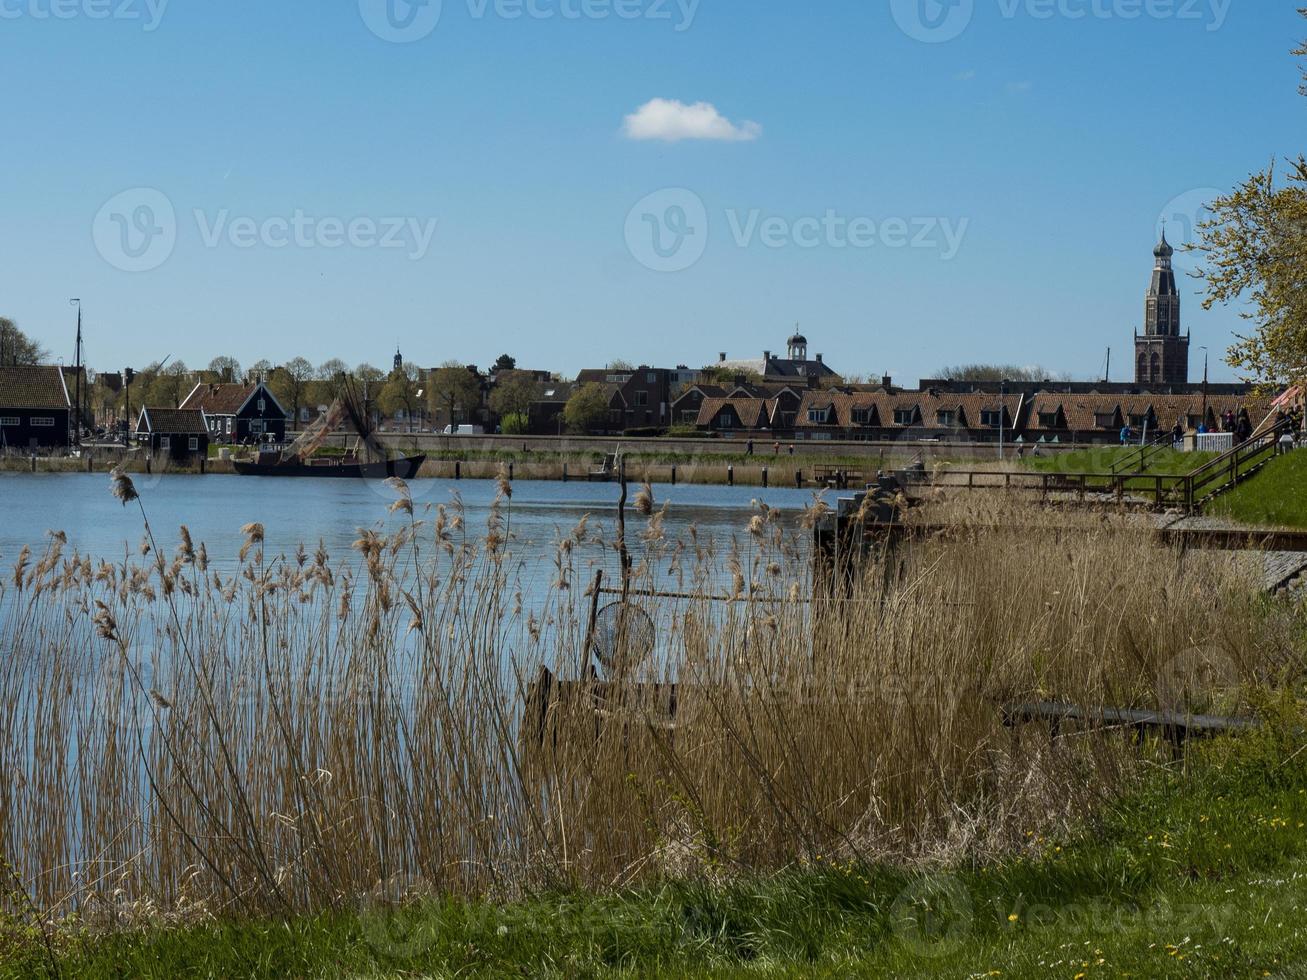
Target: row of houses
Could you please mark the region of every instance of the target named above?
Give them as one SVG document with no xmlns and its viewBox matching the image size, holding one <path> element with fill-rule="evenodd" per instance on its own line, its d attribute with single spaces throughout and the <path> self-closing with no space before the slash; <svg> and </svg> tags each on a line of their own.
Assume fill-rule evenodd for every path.
<svg viewBox="0 0 1307 980">
<path fill-rule="evenodd" d="M 720 436 L 763 439 L 873 441 L 926 440 L 1088 444 L 1117 442 L 1124 427 L 1139 435 L 1181 427 L 1186 432 L 1221 429 L 1227 418 L 1246 417 L 1254 427 L 1272 410 L 1272 399 L 1237 392 L 1069 390 L 1035 384 L 1019 391 L 961 391 L 942 388 L 901 389 L 885 384 L 876 386 L 843 386 L 772 393 L 748 391 L 745 385 L 723 396 L 714 391 L 699 401 L 695 424 L 700 431 Z M 689 392 L 682 399 L 692 405 Z"/>
<path fill-rule="evenodd" d="M 134 426 L 138 442 L 149 446 L 154 453 L 180 459 L 207 454 L 209 443 L 253 443 L 285 440 L 289 415 L 263 382 L 243 384 L 203 384 L 195 386 L 178 408 L 147 406 L 140 408 Z M 43 452 L 63 450 L 74 444 L 74 399 L 69 387 L 68 370 L 58 366 L 0 366 L 0 451 Z"/>
<path fill-rule="evenodd" d="M 593 433 L 634 437 L 692 431 L 712 436 L 782 440 L 898 441 L 939 439 L 990 442 L 999 440 L 1074 444 L 1116 441 L 1124 426 L 1136 430 L 1219 428 L 1224 417 L 1246 414 L 1255 426 L 1270 409 L 1270 400 L 1254 397 L 1244 385 L 1147 385 L 1112 383 L 923 381 L 916 389 L 896 387 L 888 376 L 875 385 L 845 384 L 820 354 L 809 360 L 806 338 L 797 333 L 788 340 L 785 358 L 767 351 L 757 360 L 731 360 L 723 353 L 710 369 L 631 367 L 582 370 L 574 381 L 561 381 L 544 372 L 527 372 L 539 390 L 527 413 L 529 434 L 562 434 L 567 401 L 581 388 L 597 384 L 607 397 L 607 416 L 590 427 Z M 179 457 L 207 450 L 208 444 L 244 444 L 285 440 L 289 428 L 302 427 L 314 414 L 308 408 L 294 421 L 266 384 L 256 379 L 247 383 L 197 383 L 176 408 L 145 406 L 135 420 L 135 432 L 157 452 Z M 0 449 L 55 449 L 71 444 L 72 402 L 67 368 L 49 367 L 0 367 Z M 450 419 L 434 418 L 431 427 L 470 422 L 494 433 L 498 420 L 489 406 L 499 373 L 484 375 L 469 367 L 480 383 L 480 403 Z"/>
<path fill-rule="evenodd" d="M 147 406 L 142 408 L 135 424 L 136 442 L 148 447 L 154 456 L 169 458 L 180 464 L 207 457 L 210 444 L 251 445 L 285 441 L 290 415 L 263 382 L 244 383 L 204 383 L 196 385 L 177 409 Z"/>
</svg>

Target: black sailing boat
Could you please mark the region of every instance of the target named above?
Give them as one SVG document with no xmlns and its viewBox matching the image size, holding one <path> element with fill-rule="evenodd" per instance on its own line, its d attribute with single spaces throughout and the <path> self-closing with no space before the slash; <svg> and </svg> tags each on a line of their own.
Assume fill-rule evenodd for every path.
<svg viewBox="0 0 1307 980">
<path fill-rule="evenodd" d="M 366 394 L 360 399 L 351 380 L 347 379 L 342 392 L 325 414 L 321 415 L 289 446 L 282 450 L 261 451 L 254 460 L 232 460 L 235 471 L 241 475 L 287 477 L 384 479 L 395 477 L 406 480 L 415 478 L 426 458 L 423 454 L 391 458 L 375 435 L 366 408 Z M 347 421 L 358 434 L 354 448 L 343 456 L 314 458 L 314 454 L 334 431 Z"/>
</svg>

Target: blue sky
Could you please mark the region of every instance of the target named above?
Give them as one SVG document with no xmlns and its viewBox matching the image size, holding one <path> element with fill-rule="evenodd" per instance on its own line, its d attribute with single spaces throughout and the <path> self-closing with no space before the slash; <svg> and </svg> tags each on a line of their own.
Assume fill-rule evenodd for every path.
<svg viewBox="0 0 1307 980">
<path fill-rule="evenodd" d="M 6 173 L 0 192 L 0 310 L 57 352 L 71 357 L 71 295 L 84 300 L 90 363 L 107 369 L 172 355 L 200 367 L 215 355 L 386 363 L 396 345 L 424 366 L 453 358 L 485 365 L 507 350 L 524 365 L 568 372 L 609 360 L 692 365 L 779 349 L 796 322 L 836 369 L 913 381 L 949 362 L 1037 362 L 1082 378 L 1098 375 L 1110 344 L 1115 378 L 1127 376 L 1132 329 L 1140 323 L 1159 215 L 1194 211 L 1208 188 L 1228 188 L 1273 157 L 1300 152 L 1307 113 L 1290 50 L 1307 31 L 1292 2 L 1265 0 L 984 0 L 793 3 L 698 0 L 445 0 L 438 11 L 382 1 L 0 0 L 0 73 Z M 1201 311 L 1197 282 L 1185 280 L 1185 317 L 1195 342 L 1222 353 L 1240 323 L 1234 310 Z M 683 127 L 695 103 L 711 104 L 708 132 Z M 1234 377 L 1214 355 L 1213 378 Z"/>
</svg>

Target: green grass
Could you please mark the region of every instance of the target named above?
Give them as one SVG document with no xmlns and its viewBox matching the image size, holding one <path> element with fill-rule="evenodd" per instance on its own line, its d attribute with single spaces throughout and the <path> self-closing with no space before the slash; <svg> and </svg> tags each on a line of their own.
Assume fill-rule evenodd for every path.
<svg viewBox="0 0 1307 980">
<path fill-rule="evenodd" d="M 376 908 L 279 923 L 232 924 L 61 940 L 57 964 L 62 975 L 91 977 L 604 976 L 794 976 L 1215 977 L 1276 975 L 1307 958 L 1307 761 L 1295 723 L 1285 722 L 1237 742 L 1218 742 L 1191 752 L 1188 772 L 1164 768 L 1142 788 L 1063 840 L 1031 839 L 1027 854 L 987 866 L 958 866 L 932 874 L 885 867 L 818 866 L 778 877 L 721 886 L 685 883 L 613 896 L 560 894 L 504 906 L 433 903 L 394 912 Z M 44 947 L 30 938 L 11 947 L 0 965 L 0 977 L 28 977 L 50 972 Z"/>
<path fill-rule="evenodd" d="M 1209 513 L 1215 516 L 1224 516 L 1244 523 L 1302 528 L 1307 528 L 1307 452 L 1296 451 L 1271 460 L 1261 472 L 1215 500 L 1209 508 Z"/>
<path fill-rule="evenodd" d="M 626 451 L 628 473 L 634 478 L 644 466 L 681 466 L 714 464 L 733 465 L 768 466 L 777 471 L 811 470 L 815 466 L 842 466 L 869 475 L 882 466 L 889 468 L 905 466 L 915 454 L 908 452 L 882 455 L 879 449 L 861 455 L 853 454 L 829 455 L 804 453 L 799 446 L 792 457 L 784 446 L 779 456 L 773 453 L 771 445 L 756 444 L 754 455 L 747 455 L 742 441 L 737 452 L 714 451 L 701 453 L 664 450 Z M 447 462 L 560 463 L 564 461 L 581 465 L 598 465 L 605 454 L 595 451 L 560 452 L 552 450 L 470 450 L 434 448 L 425 451 L 429 460 Z"/>
<path fill-rule="evenodd" d="M 1058 456 L 1028 457 L 1023 461 L 1026 468 L 1039 472 L 1054 472 L 1084 474 L 1109 474 L 1113 465 L 1130 455 L 1137 453 L 1137 448 L 1102 446 L 1067 452 Z M 1183 475 L 1216 458 L 1216 453 L 1186 453 L 1166 448 L 1150 457 L 1144 472 L 1157 475 Z"/>
<path fill-rule="evenodd" d="M 1131 448 L 1101 446 L 1066 452 L 1057 456 L 1028 457 L 1023 460 L 1024 467 L 1034 472 L 1075 475 L 1094 475 L 1100 478 L 1086 481 L 1088 487 L 1108 488 L 1113 486 L 1112 466 L 1128 459 L 1137 460 L 1137 447 Z M 1165 449 L 1150 455 L 1140 477 L 1125 480 L 1124 489 L 1129 492 L 1147 495 L 1158 491 L 1157 477 L 1180 477 L 1215 459 L 1218 454 L 1207 452 L 1188 453 L 1171 449 Z M 1161 487 L 1163 494 L 1180 492 L 1179 480 L 1163 480 Z M 1128 475 L 1124 469 L 1119 475 Z"/>
</svg>

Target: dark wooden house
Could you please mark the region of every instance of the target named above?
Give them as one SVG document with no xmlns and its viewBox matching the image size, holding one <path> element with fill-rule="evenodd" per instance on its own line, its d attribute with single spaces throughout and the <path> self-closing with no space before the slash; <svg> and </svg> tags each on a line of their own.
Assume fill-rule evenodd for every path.
<svg viewBox="0 0 1307 980">
<path fill-rule="evenodd" d="M 264 383 L 237 384 L 221 383 L 203 383 L 196 386 L 181 404 L 180 409 L 201 410 L 207 422 L 211 439 L 214 443 L 253 444 L 271 442 L 284 443 L 289 416 Z"/>
<path fill-rule="evenodd" d="M 147 407 L 142 409 L 136 425 L 136 439 L 139 444 L 147 446 L 153 458 L 183 465 L 190 465 L 207 457 L 210 440 L 209 425 L 204 413 L 197 409 L 178 409 Z"/>
<path fill-rule="evenodd" d="M 71 401 L 62 370 L 57 366 L 0 366 L 0 451 L 46 452 L 68 448 L 70 441 Z"/>
</svg>

